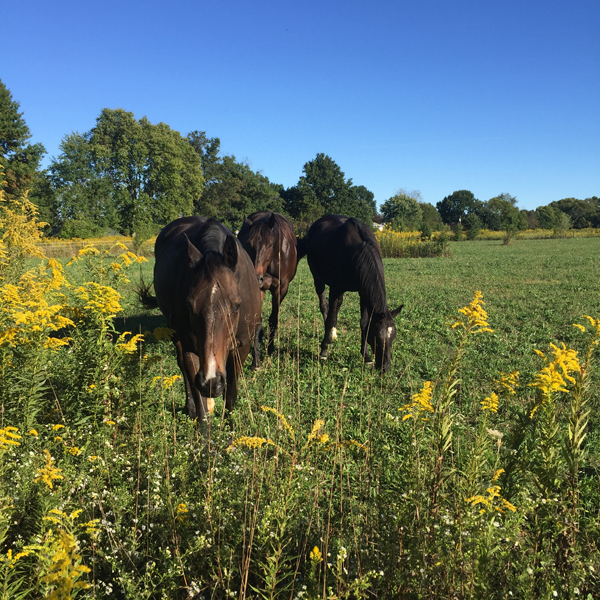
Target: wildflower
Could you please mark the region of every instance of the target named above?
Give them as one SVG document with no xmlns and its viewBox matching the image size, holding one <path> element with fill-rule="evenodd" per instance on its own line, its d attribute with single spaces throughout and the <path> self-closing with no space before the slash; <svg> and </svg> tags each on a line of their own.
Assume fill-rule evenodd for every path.
<svg viewBox="0 0 600 600">
<path fill-rule="evenodd" d="M 53 489 L 53 480 L 63 479 L 63 476 L 59 473 L 63 472 L 54 466 L 54 460 L 48 450 L 44 449 L 45 459 L 45 465 L 37 471 L 36 476 L 37 476 L 34 482 L 43 481 L 51 489 Z"/>
<path fill-rule="evenodd" d="M 261 406 L 261 410 L 264 412 L 270 412 L 276 415 L 281 421 L 284 427 L 288 432 L 293 441 L 295 441 L 294 431 L 289 422 L 284 415 L 280 413 L 273 408 L 265 406 Z"/>
<path fill-rule="evenodd" d="M 501 372 L 500 375 L 501 375 L 500 379 L 495 381 L 502 388 L 510 394 L 515 395 L 519 380 L 519 371 L 514 371 L 508 374 Z"/>
<path fill-rule="evenodd" d="M 166 339 L 171 340 L 175 331 L 175 330 L 165 327 L 156 327 L 153 332 L 154 337 L 158 340 Z"/>
<path fill-rule="evenodd" d="M 57 431 L 66 426 L 62 424 L 57 424 L 53 426 L 53 431 Z"/>
<path fill-rule="evenodd" d="M 38 437 L 38 433 L 35 429 L 31 429 L 28 433 L 28 435 L 36 437 Z"/>
<path fill-rule="evenodd" d="M 460 327 L 464 329 L 467 334 L 474 334 L 484 332 L 493 332 L 487 321 L 488 316 L 483 307 L 485 303 L 483 300 L 483 295 L 481 291 L 476 291 L 473 299 L 470 304 L 458 310 L 458 312 L 464 315 L 467 319 L 466 323 L 462 320 L 457 320 L 451 327 L 456 328 Z"/>
<path fill-rule="evenodd" d="M 269 439 L 263 438 L 256 436 L 252 437 L 242 436 L 232 441 L 231 445 L 227 449 L 228 453 L 237 447 L 260 448 L 265 444 L 270 445 L 275 445 L 273 441 Z"/>
<path fill-rule="evenodd" d="M 490 410 L 490 412 L 497 413 L 499 405 L 499 400 L 496 394 L 492 392 L 492 394 L 480 402 L 483 410 Z"/>
<path fill-rule="evenodd" d="M 431 381 L 425 381 L 421 390 L 421 391 L 411 396 L 411 403 L 404 406 L 399 409 L 401 411 L 407 411 L 407 414 L 403 417 L 403 421 L 412 418 L 416 419 L 420 414 L 429 412 L 433 413 L 434 411 L 431 401 L 433 396 L 433 385 Z M 422 417 L 422 420 L 427 420 L 426 418 Z"/>
<path fill-rule="evenodd" d="M 125 354 L 131 354 L 136 352 L 138 344 L 143 338 L 143 334 L 137 334 L 132 337 L 129 341 L 125 341 L 127 335 L 131 335 L 131 332 L 125 332 L 120 335 L 117 341 L 116 346 L 117 350 L 118 350 Z"/>
<path fill-rule="evenodd" d="M 189 511 L 185 503 L 181 503 L 177 505 L 176 510 L 176 517 L 180 522 L 184 521 Z"/>
<path fill-rule="evenodd" d="M 466 499 L 466 501 L 474 507 L 475 507 L 481 504 L 485 506 L 478 512 L 483 513 L 491 509 L 501 513 L 505 513 L 507 509 L 515 513 L 516 509 L 514 505 L 500 495 L 500 486 L 496 485 L 486 489 L 488 496 L 476 495 Z M 495 481 L 500 474 L 500 472 L 496 472 L 493 481 Z"/>
<path fill-rule="evenodd" d="M 3 429 L 0 429 L 0 450 L 4 450 L 11 446 L 17 446 L 21 444 L 17 440 L 23 437 L 13 432 L 19 431 L 17 427 L 8 426 Z"/>
<path fill-rule="evenodd" d="M 321 562 L 323 559 L 322 555 L 318 546 L 315 546 L 311 552 L 309 556 L 310 560 L 316 563 Z"/>
</svg>

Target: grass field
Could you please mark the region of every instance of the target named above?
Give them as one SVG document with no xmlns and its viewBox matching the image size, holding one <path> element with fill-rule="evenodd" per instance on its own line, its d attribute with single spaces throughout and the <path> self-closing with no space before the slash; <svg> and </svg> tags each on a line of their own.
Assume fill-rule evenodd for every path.
<svg viewBox="0 0 600 600">
<path fill-rule="evenodd" d="M 307 263 L 303 260 L 282 309 L 277 350 L 256 373 L 245 369 L 230 428 L 218 398 L 208 438 L 179 412 L 184 396 L 171 342 L 149 334 L 165 324 L 160 313 L 143 311 L 134 299 L 135 265 L 123 290 L 128 306 L 114 321 L 113 341 L 123 331 L 147 333 L 138 353 L 124 356 L 103 338 L 94 327 L 84 326 L 71 344 L 40 364 L 28 356 L 12 357 L 11 388 L 3 387 L 3 426 L 17 426 L 21 445 L 3 449 L 2 487 L 5 549 L 4 584 L 24 591 L 32 580 L 29 598 L 51 593 L 60 581 L 89 582 L 79 597 L 110 598 L 481 598 L 599 598 L 600 444 L 598 369 L 586 352 L 594 332 L 582 315 L 600 319 L 600 238 L 517 241 L 507 247 L 496 241 L 450 243 L 450 258 L 385 259 L 389 306 L 405 305 L 398 319 L 391 371 L 383 376 L 361 362 L 358 295 L 347 294 L 339 316 L 338 341 L 331 345 L 327 362 L 317 360 L 323 324 Z M 50 550 L 44 563 L 33 546 L 56 547 L 58 527 L 80 543 L 66 553 L 69 565 L 85 564 L 91 571 L 47 578 L 59 570 Z M 478 289 L 482 291 L 491 332 L 479 332 L 458 309 L 469 305 Z M 540 373 L 552 364 L 570 393 L 543 387 Z M 584 371 L 575 370 L 571 357 L 553 360 L 551 344 L 576 350 Z M 51 490 L 42 476 L 51 472 L 45 449 L 61 475 Z M 140 265 L 145 281 L 151 280 L 152 262 Z M 43 522 L 51 509 L 62 511 L 53 522 Z M 505 375 L 518 370 L 519 386 Z M 30 552 L 15 562 L 12 557 L 20 551 Z M 585 334 L 572 323 L 586 325 Z"/>
</svg>

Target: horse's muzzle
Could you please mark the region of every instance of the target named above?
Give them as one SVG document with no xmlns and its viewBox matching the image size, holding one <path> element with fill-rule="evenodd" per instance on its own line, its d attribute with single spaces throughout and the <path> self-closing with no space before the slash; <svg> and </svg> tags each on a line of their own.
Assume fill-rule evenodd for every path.
<svg viewBox="0 0 600 600">
<path fill-rule="evenodd" d="M 214 378 L 208 379 L 205 378 L 204 373 L 198 372 L 195 378 L 195 387 L 198 389 L 202 396 L 211 398 L 220 396 L 223 392 L 225 381 L 224 375 L 220 372 L 216 374 Z"/>
</svg>

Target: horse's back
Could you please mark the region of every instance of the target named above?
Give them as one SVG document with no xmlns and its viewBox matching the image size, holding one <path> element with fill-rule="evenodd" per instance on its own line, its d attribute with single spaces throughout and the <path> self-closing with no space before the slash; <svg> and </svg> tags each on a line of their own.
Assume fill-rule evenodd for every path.
<svg viewBox="0 0 600 600">
<path fill-rule="evenodd" d="M 375 238 L 366 225 L 354 218 L 338 215 L 326 215 L 313 223 L 308 232 L 303 246 L 313 275 L 327 285 L 350 291 L 358 291 L 359 282 L 356 257 L 367 244 L 371 245 L 373 240 L 378 248 Z"/>
</svg>

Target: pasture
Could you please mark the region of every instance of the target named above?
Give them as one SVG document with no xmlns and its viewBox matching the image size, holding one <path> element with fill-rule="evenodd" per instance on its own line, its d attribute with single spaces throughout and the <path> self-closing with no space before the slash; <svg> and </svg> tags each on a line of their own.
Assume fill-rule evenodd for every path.
<svg viewBox="0 0 600 600">
<path fill-rule="evenodd" d="M 4 554 L 0 598 L 48 596 L 61 585 L 79 598 L 482 598 L 598 598 L 600 559 L 600 416 L 598 346 L 600 323 L 582 319 L 583 314 L 600 320 L 600 238 L 520 240 L 507 247 L 496 241 L 451 243 L 449 258 L 384 259 L 389 307 L 401 305 L 390 371 L 383 376 L 361 361 L 358 294 L 346 294 L 338 318 L 338 340 L 330 345 L 327 361 L 318 360 L 323 323 L 306 259 L 301 262 L 281 310 L 276 351 L 253 373 L 247 363 L 238 385 L 238 401 L 229 423 L 219 397 L 206 438 L 182 413 L 185 391 L 161 313 L 142 309 L 133 292 L 140 276 L 152 280 L 152 261 L 132 266 L 122 291 L 124 312 L 76 327 L 68 347 L 46 350 L 23 348 L 3 357 L 2 413 L 1 536 Z M 478 289 L 482 292 L 490 332 L 466 310 Z M 130 353 L 116 351 L 125 331 L 145 337 Z M 73 279 L 86 282 L 92 271 L 74 266 Z M 262 307 L 265 326 L 271 306 L 268 294 Z"/>
</svg>

